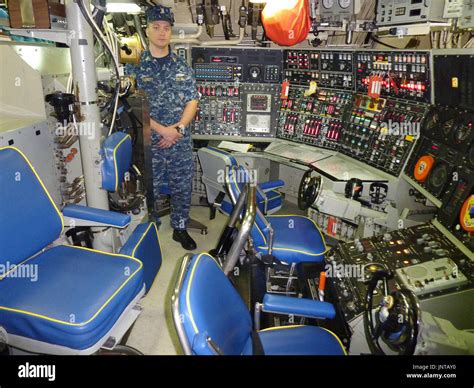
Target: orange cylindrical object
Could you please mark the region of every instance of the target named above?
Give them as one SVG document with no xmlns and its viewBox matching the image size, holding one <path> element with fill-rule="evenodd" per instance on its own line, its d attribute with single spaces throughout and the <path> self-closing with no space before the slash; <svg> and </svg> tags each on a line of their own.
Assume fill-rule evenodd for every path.
<svg viewBox="0 0 474 388">
<path fill-rule="evenodd" d="M 325 273 L 324 271 L 320 273 L 319 284 L 319 290 L 325 291 L 326 277 L 326 271 Z"/>
</svg>

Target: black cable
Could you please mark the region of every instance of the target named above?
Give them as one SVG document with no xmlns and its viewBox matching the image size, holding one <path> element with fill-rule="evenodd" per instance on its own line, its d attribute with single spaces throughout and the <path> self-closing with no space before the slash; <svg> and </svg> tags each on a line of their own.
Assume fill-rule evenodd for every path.
<svg viewBox="0 0 474 388">
<path fill-rule="evenodd" d="M 193 12 L 192 6 L 190 0 L 187 0 L 187 3 L 190 11 L 192 23 L 194 23 L 192 24 L 196 23 Z"/>
<path fill-rule="evenodd" d="M 229 35 L 231 37 L 236 37 L 236 36 L 233 31 L 232 20 L 232 16 L 231 18 L 232 12 L 233 0 L 230 0 L 229 7 L 225 18 L 226 20 L 226 25 L 228 29 Z"/>
<path fill-rule="evenodd" d="M 227 17 L 225 16 L 224 15 L 222 11 L 221 10 L 220 15 L 221 21 L 222 23 L 225 40 L 230 40 L 229 30 L 228 28 L 227 21 Z"/>
<path fill-rule="evenodd" d="M 139 208 L 143 202 L 145 184 L 143 175 L 139 171 L 137 167 L 134 164 L 129 171 L 130 175 L 134 175 L 137 183 L 135 188 L 139 188 L 139 191 L 133 194 L 129 193 L 128 196 L 132 198 L 132 200 L 126 204 L 121 204 L 115 200 L 114 196 L 120 196 L 119 192 L 109 193 L 109 203 L 110 209 L 115 211 L 124 212 L 132 211 Z"/>
<path fill-rule="evenodd" d="M 124 108 L 124 112 L 128 115 L 133 130 L 132 135 L 132 146 L 134 146 L 138 137 L 138 127 L 137 122 L 139 122 L 142 128 L 144 126 L 143 125 L 139 119 L 138 119 L 133 111 L 133 109 L 128 102 L 126 98 L 126 96 L 122 96 L 121 98 L 120 96 L 120 102 Z"/>
<path fill-rule="evenodd" d="M 112 227 L 107 227 L 103 229 L 98 231 L 92 231 L 91 229 L 91 233 L 94 234 L 99 234 L 104 232 L 110 229 Z"/>
<path fill-rule="evenodd" d="M 370 40 L 370 36 L 371 34 L 369 33 L 367 34 L 366 35 L 364 41 L 364 43 L 362 44 L 366 45 L 368 44 Z"/>
<path fill-rule="evenodd" d="M 386 47 L 394 49 L 399 49 L 399 48 L 385 43 L 379 40 L 372 35 L 372 33 L 370 33 L 370 39 L 377 43 L 378 43 Z"/>
<path fill-rule="evenodd" d="M 97 14 L 95 15 L 94 20 L 98 26 L 102 26 L 103 20 L 104 15 L 105 17 L 106 7 L 106 1 L 104 0 L 97 0 L 93 11 L 97 11 Z"/>
</svg>

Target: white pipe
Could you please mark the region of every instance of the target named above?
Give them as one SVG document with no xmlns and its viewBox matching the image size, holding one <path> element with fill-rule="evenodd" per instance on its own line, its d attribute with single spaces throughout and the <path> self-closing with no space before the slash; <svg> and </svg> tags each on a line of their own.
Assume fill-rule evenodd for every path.
<svg viewBox="0 0 474 388">
<path fill-rule="evenodd" d="M 240 43 L 241 43 L 244 38 L 245 34 L 245 28 L 240 27 L 239 32 L 239 38 L 236 40 L 228 40 L 214 41 L 210 41 L 202 42 L 201 45 L 204 46 L 210 46 L 229 45 L 236 45 Z"/>
<path fill-rule="evenodd" d="M 178 43 L 182 42 L 187 43 L 186 40 L 191 39 L 198 39 L 202 35 L 203 29 L 202 25 L 199 25 L 197 31 L 195 34 L 184 34 L 186 33 L 176 35 L 172 35 L 171 39 L 171 43 Z"/>
<path fill-rule="evenodd" d="M 101 120 L 99 108 L 97 103 L 98 99 L 96 90 L 97 86 L 97 79 L 93 45 L 93 36 L 91 27 L 87 24 L 77 4 L 72 0 L 66 0 L 66 14 L 69 30 L 75 32 L 70 41 L 71 66 L 77 103 L 80 107 L 81 123 L 91 126 L 93 130 L 89 134 L 79 133 L 82 163 L 85 181 L 87 206 L 109 210 L 107 191 L 101 189 L 102 184 L 101 163 Z M 94 249 L 107 249 L 107 247 L 98 240 L 94 240 Z M 85 1 L 85 6 L 89 8 L 89 1 Z"/>
<path fill-rule="evenodd" d="M 176 41 L 171 40 L 171 43 L 186 43 L 198 45 L 203 46 L 220 46 L 225 45 L 229 46 L 236 45 L 240 44 L 243 40 L 245 35 L 245 28 L 240 28 L 239 34 L 239 38 L 235 40 L 231 40 L 209 41 L 202 41 L 195 39 L 180 39 Z"/>
</svg>

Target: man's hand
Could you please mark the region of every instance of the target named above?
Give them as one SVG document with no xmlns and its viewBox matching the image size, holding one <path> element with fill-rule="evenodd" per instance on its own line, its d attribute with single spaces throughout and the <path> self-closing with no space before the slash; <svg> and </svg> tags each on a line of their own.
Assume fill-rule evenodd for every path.
<svg viewBox="0 0 474 388">
<path fill-rule="evenodd" d="M 158 145 L 159 148 L 167 148 L 171 147 L 171 146 L 176 143 L 173 143 L 168 141 L 162 138 L 159 142 Z"/>
<path fill-rule="evenodd" d="M 168 127 L 164 127 L 160 132 L 160 134 L 162 138 L 158 144 L 159 148 L 168 148 L 177 143 L 183 136 L 183 135 L 178 132 L 176 127 L 177 126 L 173 125 Z"/>
</svg>

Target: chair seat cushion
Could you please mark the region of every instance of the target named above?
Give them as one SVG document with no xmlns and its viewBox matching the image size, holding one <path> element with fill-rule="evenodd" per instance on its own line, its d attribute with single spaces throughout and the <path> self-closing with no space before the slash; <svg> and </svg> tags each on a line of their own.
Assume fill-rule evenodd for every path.
<svg viewBox="0 0 474 388">
<path fill-rule="evenodd" d="M 9 334 L 79 350 L 87 349 L 94 345 L 107 334 L 125 309 L 139 293 L 143 286 L 142 261 L 123 255 L 119 255 L 96 251 L 84 248 L 63 245 L 52 248 L 28 260 L 0 281 L 0 324 Z M 18 277 L 29 269 L 30 277 Z M 36 268 L 36 276 L 31 276 Z"/>
<path fill-rule="evenodd" d="M 285 326 L 281 327 L 263 330 L 258 332 L 264 351 L 265 355 L 345 355 L 346 353 L 342 344 L 335 334 L 323 328 L 312 326 Z"/>
<path fill-rule="evenodd" d="M 297 215 L 272 215 L 266 217 L 269 223 L 271 224 L 274 231 L 273 250 L 273 255 L 281 261 L 289 264 L 307 262 L 319 262 L 323 261 L 326 248 L 324 238 L 314 222 L 310 219 L 306 217 Z M 268 245 L 256 247 L 262 254 L 268 254 Z"/>
</svg>

